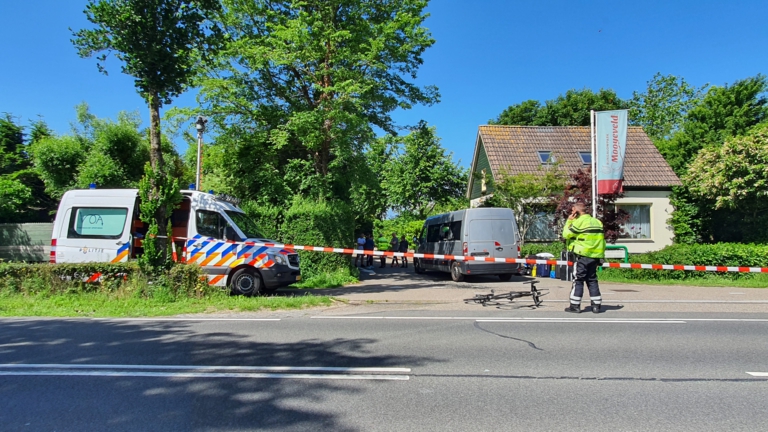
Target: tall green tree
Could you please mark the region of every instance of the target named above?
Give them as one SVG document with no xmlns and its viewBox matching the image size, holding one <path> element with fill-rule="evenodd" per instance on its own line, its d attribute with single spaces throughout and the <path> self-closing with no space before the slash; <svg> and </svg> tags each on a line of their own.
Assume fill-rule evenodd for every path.
<svg viewBox="0 0 768 432">
<path fill-rule="evenodd" d="M 393 156 L 385 170 L 384 185 L 389 202 L 395 211 L 412 214 L 419 219 L 425 219 L 436 206 L 448 203 L 463 196 L 467 182 L 467 171 L 453 162 L 451 154 L 446 154 L 436 134 L 436 129 L 422 122 L 406 136 L 385 138 L 395 149 Z"/>
<path fill-rule="evenodd" d="M 489 121 L 490 124 L 507 125 L 554 126 L 590 126 L 590 110 L 602 111 L 628 108 L 629 104 L 617 96 L 613 90 L 607 89 L 600 89 L 597 93 L 589 89 L 576 90 L 572 89 L 552 100 L 548 100 L 543 104 L 534 100 L 530 100 L 508 107 L 495 119 Z"/>
<path fill-rule="evenodd" d="M 106 73 L 103 63 L 112 51 L 122 63 L 122 71 L 134 77 L 136 89 L 148 105 L 150 113 L 150 162 L 152 173 L 145 184 L 149 188 L 144 197 L 159 205 L 145 205 L 153 214 L 142 213 L 142 218 L 157 228 L 158 260 L 166 260 L 166 229 L 168 212 L 174 203 L 171 195 L 178 194 L 178 182 L 174 183 L 168 176 L 163 159 L 160 124 L 160 109 L 188 87 L 203 61 L 213 52 L 220 41 L 218 27 L 210 25 L 209 17 L 219 9 L 219 2 L 215 0 L 90 0 L 84 11 L 87 19 L 97 27 L 73 32 L 73 43 L 81 57 L 90 57 L 97 53 L 102 53 L 97 57 L 99 70 Z"/>
<path fill-rule="evenodd" d="M 28 162 L 25 157 L 23 128 L 14 121 L 10 114 L 0 117 L 0 223 L 17 221 L 23 217 L 24 210 L 29 207 L 33 199 L 32 190 L 19 179 L 16 174 L 28 168 Z"/>
<path fill-rule="evenodd" d="M 24 133 L 24 127 L 16 122 L 9 113 L 0 118 L 0 223 L 7 222 L 41 222 L 50 220 L 49 215 L 55 204 L 45 192 L 45 187 L 38 173 L 33 169 L 30 148 L 29 136 Z M 32 124 L 32 140 L 40 136 L 39 131 L 43 128 L 47 131 L 47 126 L 40 120 Z"/>
<path fill-rule="evenodd" d="M 730 138 L 721 146 L 702 149 L 688 168 L 688 172 L 683 179 L 693 195 L 714 201 L 714 209 L 728 209 L 736 211 L 742 215 L 738 223 L 721 225 L 721 229 L 729 231 L 739 231 L 741 241 L 768 242 L 768 217 L 765 216 L 768 211 L 768 122 L 756 126 L 744 135 Z"/>
<path fill-rule="evenodd" d="M 364 163 L 363 148 L 375 138 L 374 126 L 394 134 L 397 128 L 390 114 L 396 109 L 437 102 L 438 94 L 434 87 L 420 87 L 414 83 L 425 50 L 435 42 L 424 26 L 426 0 L 288 0 L 266 1 L 223 0 L 224 10 L 220 23 L 230 37 L 227 46 L 219 55 L 217 66 L 200 79 L 200 99 L 211 115 L 213 125 L 218 128 L 220 142 L 232 147 L 232 155 L 248 147 L 250 171 L 267 171 L 267 182 L 279 181 L 286 186 L 280 199 L 290 201 L 293 194 L 348 200 L 357 164 Z M 262 180 L 250 173 L 248 189 L 257 190 Z"/>
<path fill-rule="evenodd" d="M 663 75 L 657 72 L 652 79 L 648 81 L 646 90 L 642 93 L 635 91 L 629 103 L 631 107 L 629 117 L 632 123 L 642 127 L 648 136 L 655 142 L 670 139 L 680 128 L 689 111 L 701 101 L 704 91 L 708 85 L 698 88 L 687 83 L 684 78 L 671 75 Z"/>
<path fill-rule="evenodd" d="M 681 176 L 685 174 L 688 164 L 693 161 L 700 150 L 705 147 L 722 145 L 728 138 L 746 133 L 750 128 L 768 118 L 768 82 L 764 74 L 737 81 L 733 85 L 711 86 L 700 103 L 691 109 L 686 116 L 682 129 L 669 140 L 660 145 L 660 150 L 671 167 Z"/>
<path fill-rule="evenodd" d="M 685 177 L 690 163 L 694 160 L 702 149 L 721 147 L 729 138 L 747 133 L 750 129 L 768 118 L 768 99 L 766 95 L 768 82 L 763 74 L 737 81 L 733 85 L 711 86 L 700 102 L 688 112 L 681 129 L 673 135 L 671 139 L 657 143 L 662 154 L 670 165 L 680 177 Z M 700 194 L 692 193 L 687 184 L 674 189 L 671 200 L 675 210 L 670 221 L 674 230 L 676 242 L 687 243 L 729 241 L 743 241 L 745 237 L 740 232 L 730 231 L 722 228 L 731 226 L 733 220 L 743 219 L 745 215 L 738 209 L 724 208 L 716 209 L 714 201 Z"/>
</svg>

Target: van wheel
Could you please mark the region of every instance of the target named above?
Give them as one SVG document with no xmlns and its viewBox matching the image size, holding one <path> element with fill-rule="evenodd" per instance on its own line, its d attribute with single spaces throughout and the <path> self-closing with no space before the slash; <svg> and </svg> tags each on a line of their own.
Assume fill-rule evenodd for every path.
<svg viewBox="0 0 768 432">
<path fill-rule="evenodd" d="M 499 274 L 498 276 L 500 280 L 505 282 L 510 281 L 513 275 L 511 274 Z"/>
<path fill-rule="evenodd" d="M 421 266 L 420 260 L 418 259 L 414 259 L 414 263 L 413 263 L 415 270 L 416 273 L 419 274 L 423 274 L 427 271 Z"/>
<path fill-rule="evenodd" d="M 455 261 L 451 265 L 451 277 L 454 282 L 461 282 L 464 280 L 464 276 L 461 272 L 461 270 L 460 263 Z"/>
<path fill-rule="evenodd" d="M 261 277 L 255 270 L 248 268 L 243 268 L 236 271 L 233 275 L 230 282 L 230 288 L 233 294 L 248 296 L 250 296 L 260 291 L 262 284 Z"/>
</svg>

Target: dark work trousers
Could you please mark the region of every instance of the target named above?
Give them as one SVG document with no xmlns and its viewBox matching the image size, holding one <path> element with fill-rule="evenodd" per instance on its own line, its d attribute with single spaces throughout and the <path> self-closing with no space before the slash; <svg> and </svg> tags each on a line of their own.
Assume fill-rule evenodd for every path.
<svg viewBox="0 0 768 432">
<path fill-rule="evenodd" d="M 602 299 L 599 289 L 597 277 L 597 268 L 600 264 L 600 259 L 584 257 L 579 256 L 576 262 L 576 267 L 575 278 L 570 296 L 570 303 L 574 305 L 580 305 L 583 296 L 584 286 L 585 281 L 588 287 L 591 302 L 598 305 L 602 304 Z"/>
</svg>

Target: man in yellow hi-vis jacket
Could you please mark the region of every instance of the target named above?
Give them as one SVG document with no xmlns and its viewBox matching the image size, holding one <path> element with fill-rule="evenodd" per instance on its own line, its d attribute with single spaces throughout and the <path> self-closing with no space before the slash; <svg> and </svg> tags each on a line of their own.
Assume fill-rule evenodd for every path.
<svg viewBox="0 0 768 432">
<path fill-rule="evenodd" d="M 576 266 L 575 279 L 570 296 L 570 306 L 564 310 L 568 312 L 581 313 L 580 305 L 583 294 L 584 282 L 586 281 L 589 291 L 593 313 L 599 313 L 602 301 L 597 278 L 597 268 L 605 255 L 605 242 L 603 225 L 599 220 L 586 213 L 586 207 L 584 203 L 578 202 L 573 205 L 572 212 L 564 226 L 563 237 L 566 241 L 568 250 L 576 256 Z"/>
</svg>

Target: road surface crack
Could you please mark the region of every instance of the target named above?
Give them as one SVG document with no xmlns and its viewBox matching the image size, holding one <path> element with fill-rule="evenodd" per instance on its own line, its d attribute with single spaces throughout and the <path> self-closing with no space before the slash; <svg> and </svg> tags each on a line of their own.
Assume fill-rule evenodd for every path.
<svg viewBox="0 0 768 432">
<path fill-rule="evenodd" d="M 480 326 L 479 322 L 475 321 L 473 326 L 477 329 L 502 338 L 509 339 L 526 343 L 530 347 L 536 350 L 543 351 L 543 349 L 539 348 L 533 343 L 529 341 L 523 339 L 515 338 L 510 336 L 499 334 L 484 328 Z"/>
</svg>

